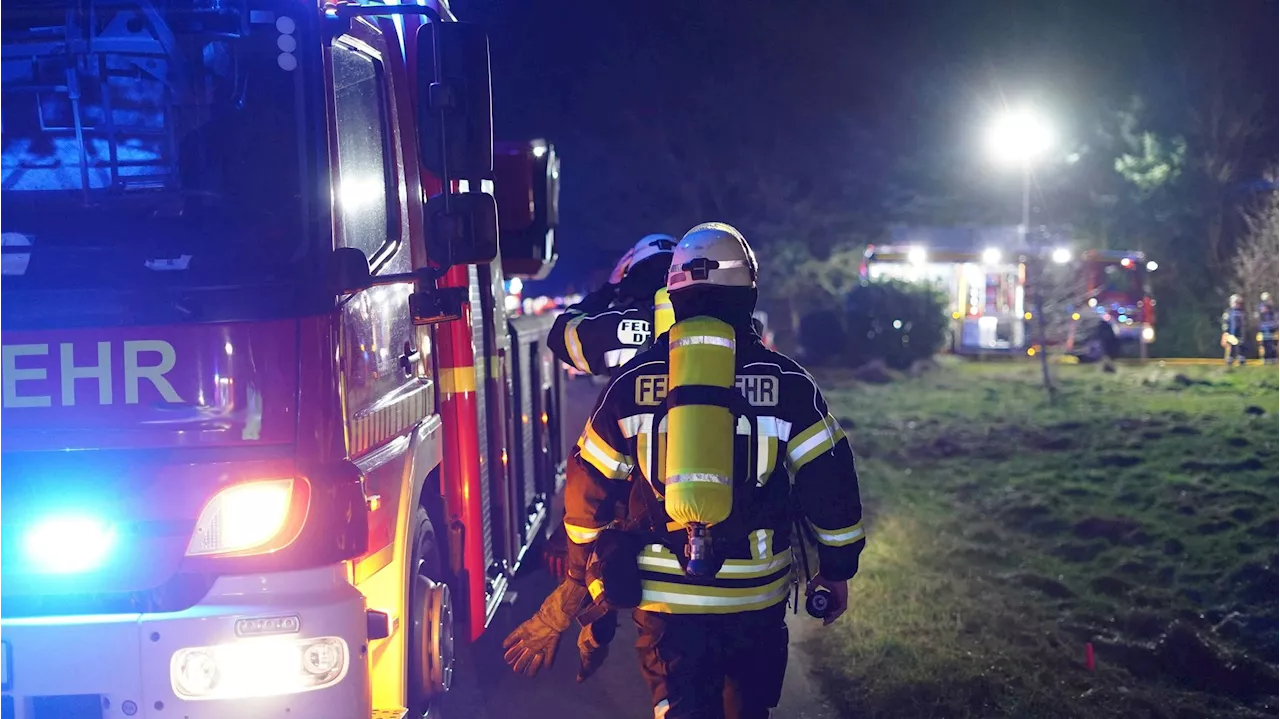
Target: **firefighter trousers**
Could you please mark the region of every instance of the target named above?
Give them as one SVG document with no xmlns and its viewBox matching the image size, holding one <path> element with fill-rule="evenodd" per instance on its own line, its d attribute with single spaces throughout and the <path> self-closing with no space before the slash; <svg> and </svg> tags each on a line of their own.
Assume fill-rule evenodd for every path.
<svg viewBox="0 0 1280 719">
<path fill-rule="evenodd" d="M 1246 360 L 1245 348 L 1243 344 L 1229 345 L 1225 351 L 1225 358 L 1226 364 L 1229 368 L 1235 362 L 1243 366 Z"/>
<path fill-rule="evenodd" d="M 780 699 L 788 654 L 788 631 L 785 621 L 786 601 L 762 610 L 732 614 L 705 615 L 669 614 L 636 610 L 634 616 L 639 634 L 636 645 L 643 675 L 651 691 L 656 719 L 766 719 Z"/>
</svg>

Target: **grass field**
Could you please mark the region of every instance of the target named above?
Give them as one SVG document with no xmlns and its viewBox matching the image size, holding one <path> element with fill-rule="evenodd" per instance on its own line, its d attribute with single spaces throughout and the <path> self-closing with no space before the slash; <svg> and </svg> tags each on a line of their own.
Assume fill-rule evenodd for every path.
<svg viewBox="0 0 1280 719">
<path fill-rule="evenodd" d="M 850 614 L 812 641 L 820 682 L 844 715 L 860 717 L 1276 717 L 1278 383 L 1275 368 L 1129 367 L 1105 376 L 1095 367 L 1056 367 L 1061 397 L 1049 406 L 1035 365 L 947 365 L 914 379 L 871 386 L 835 376 L 819 377 L 835 414 L 855 441 L 869 526 L 869 543 L 852 589 Z M 1087 644 L 1092 644 L 1097 668 L 1086 668 Z"/>
</svg>

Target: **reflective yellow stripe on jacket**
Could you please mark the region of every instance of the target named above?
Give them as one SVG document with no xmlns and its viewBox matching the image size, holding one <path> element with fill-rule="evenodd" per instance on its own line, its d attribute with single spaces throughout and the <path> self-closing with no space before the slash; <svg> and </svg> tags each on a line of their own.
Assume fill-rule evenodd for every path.
<svg viewBox="0 0 1280 719">
<path fill-rule="evenodd" d="M 639 608 L 647 611 L 678 614 L 725 614 L 764 609 L 786 599 L 792 580 L 791 568 L 792 560 L 790 549 L 758 559 L 728 559 L 712 581 L 696 584 L 688 583 L 676 557 L 665 547 L 655 544 L 643 549 L 638 559 L 642 575 L 642 596 Z"/>
</svg>

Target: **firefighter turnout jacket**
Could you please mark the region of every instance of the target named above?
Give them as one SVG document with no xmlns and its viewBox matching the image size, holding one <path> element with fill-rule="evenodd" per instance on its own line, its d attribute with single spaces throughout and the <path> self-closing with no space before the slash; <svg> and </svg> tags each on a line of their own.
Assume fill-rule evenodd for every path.
<svg viewBox="0 0 1280 719">
<path fill-rule="evenodd" d="M 1259 304 L 1257 309 L 1258 327 L 1261 341 L 1267 342 L 1276 341 L 1278 333 L 1280 333 L 1280 321 L 1278 321 L 1276 310 L 1273 304 L 1267 300 Z"/>
<path fill-rule="evenodd" d="M 584 373 L 595 375 L 609 375 L 652 344 L 655 326 L 655 315 L 670 314 L 670 306 L 664 289 L 660 291 L 654 302 L 635 302 L 622 305 L 613 304 L 608 298 L 614 286 L 608 285 L 586 297 L 579 303 L 568 308 L 556 320 L 548 336 L 548 345 L 557 359 Z"/>
<path fill-rule="evenodd" d="M 1238 307 L 1230 307 L 1222 314 L 1221 327 L 1222 332 L 1239 340 L 1244 339 L 1245 329 L 1245 309 Z"/>
<path fill-rule="evenodd" d="M 600 530 L 620 516 L 648 517 L 648 506 L 661 507 L 659 540 L 647 545 L 637 558 L 642 581 L 640 610 L 679 614 L 728 614 L 764 609 L 787 599 L 792 581 L 792 528 L 797 512 L 816 538 L 820 573 L 829 580 L 842 581 L 854 576 L 865 541 L 857 476 L 851 445 L 811 376 L 791 359 L 766 349 L 755 334 L 741 330 L 736 357 L 736 388 L 744 397 L 751 416 L 738 416 L 734 446 L 734 501 L 728 518 L 710 530 L 723 566 L 711 577 L 688 577 L 671 547 L 681 548 L 687 531 L 671 521 L 661 500 L 667 423 L 664 416 L 655 429 L 653 419 L 664 402 L 668 383 L 669 342 L 666 333 L 618 372 L 602 394 L 579 444 L 581 471 L 570 473 L 566 493 L 565 529 L 572 543 L 570 563 L 583 561 Z M 652 502 L 640 492 L 654 492 L 660 501 Z"/>
</svg>

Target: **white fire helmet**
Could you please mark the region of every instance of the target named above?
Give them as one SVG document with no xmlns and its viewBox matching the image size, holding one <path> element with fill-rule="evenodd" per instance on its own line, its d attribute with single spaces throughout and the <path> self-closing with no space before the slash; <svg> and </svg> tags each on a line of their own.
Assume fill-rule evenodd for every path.
<svg viewBox="0 0 1280 719">
<path fill-rule="evenodd" d="M 609 279 L 610 284 L 618 284 L 628 273 L 630 268 L 649 258 L 661 253 L 671 253 L 677 242 L 671 235 L 656 233 L 647 235 L 640 240 L 624 254 L 615 266 Z"/>
<path fill-rule="evenodd" d="M 686 233 L 675 248 L 667 280 L 667 290 L 671 292 L 698 285 L 752 288 L 756 287 L 758 267 L 754 253 L 743 236 L 736 228 L 724 223 L 712 222 L 698 225 Z"/>
<path fill-rule="evenodd" d="M 1263 292 L 1260 297 L 1260 301 L 1264 303 L 1270 302 L 1272 298 L 1271 293 L 1267 292 Z"/>
<path fill-rule="evenodd" d="M 1229 298 L 1229 305 L 1233 306 L 1243 301 L 1243 298 L 1238 294 L 1232 294 Z"/>
</svg>

